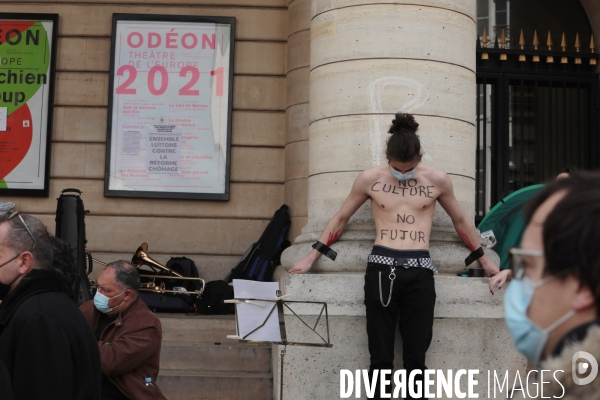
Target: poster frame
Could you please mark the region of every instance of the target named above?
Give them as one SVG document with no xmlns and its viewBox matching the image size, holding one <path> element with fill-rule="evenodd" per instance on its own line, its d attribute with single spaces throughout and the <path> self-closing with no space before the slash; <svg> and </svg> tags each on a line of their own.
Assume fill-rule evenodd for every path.
<svg viewBox="0 0 600 400">
<path fill-rule="evenodd" d="M 236 17 L 220 17 L 181 15 L 135 14 L 114 13 L 112 20 L 110 66 L 108 96 L 107 129 L 104 186 L 104 197 L 111 197 L 169 199 L 206 200 L 228 201 L 230 196 L 230 179 L 233 93 Z M 117 28 L 117 23 L 124 21 L 170 22 L 195 23 L 210 23 L 230 25 L 230 39 L 229 72 L 223 79 L 228 79 L 227 104 L 227 126 L 225 150 L 226 157 L 224 178 L 225 182 L 224 191 L 220 193 L 190 192 L 151 191 L 141 190 L 121 190 L 109 189 L 112 162 L 113 158 L 111 142 L 112 142 L 112 117 L 115 104 L 113 97 L 115 78 L 115 63 Z"/>
<path fill-rule="evenodd" d="M 55 13 L 12 13 L 0 12 L 0 20 L 24 20 L 47 21 L 52 21 L 52 30 L 51 34 L 52 40 L 52 44 L 50 49 L 51 55 L 48 77 L 48 110 L 45 123 L 42 120 L 42 131 L 45 125 L 46 146 L 45 153 L 40 148 L 40 154 L 45 157 L 44 162 L 45 168 L 44 185 L 42 189 L 10 188 L 0 189 L 0 196 L 20 196 L 43 197 L 49 197 L 52 137 L 55 96 L 55 83 L 57 56 L 57 44 L 58 34 L 59 14 Z"/>
</svg>

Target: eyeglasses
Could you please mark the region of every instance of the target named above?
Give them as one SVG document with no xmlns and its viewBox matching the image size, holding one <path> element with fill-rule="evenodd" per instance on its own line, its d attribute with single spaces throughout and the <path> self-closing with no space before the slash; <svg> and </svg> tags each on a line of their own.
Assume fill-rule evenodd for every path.
<svg viewBox="0 0 600 400">
<path fill-rule="evenodd" d="M 8 220 L 10 220 L 16 217 L 18 217 L 27 231 L 31 238 L 33 242 L 33 246 L 31 250 L 32 252 L 34 251 L 36 246 L 36 242 L 30 230 L 22 217 L 19 213 L 20 212 L 14 211 L 16 212 L 11 213 L 9 217 L 8 216 Z"/>
<path fill-rule="evenodd" d="M 524 259 L 527 257 L 544 257 L 544 252 L 540 250 L 523 249 L 514 247 L 509 249 L 510 262 L 510 266 L 513 273 L 513 277 L 516 279 L 522 279 L 525 275 L 525 270 Z"/>
</svg>

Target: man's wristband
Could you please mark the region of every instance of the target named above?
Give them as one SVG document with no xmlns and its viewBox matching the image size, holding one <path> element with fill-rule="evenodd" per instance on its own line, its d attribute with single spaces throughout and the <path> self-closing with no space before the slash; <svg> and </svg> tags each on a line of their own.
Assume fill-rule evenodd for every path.
<svg viewBox="0 0 600 400">
<path fill-rule="evenodd" d="M 312 245 L 312 248 L 316 250 L 332 260 L 335 261 L 336 257 L 337 257 L 337 253 L 328 246 L 319 241 L 318 241 Z"/>
<path fill-rule="evenodd" d="M 478 249 L 470 253 L 470 254 L 465 260 L 465 265 L 468 266 L 475 261 L 475 260 L 480 258 L 485 255 L 484 251 L 482 247 L 479 247 Z"/>
</svg>

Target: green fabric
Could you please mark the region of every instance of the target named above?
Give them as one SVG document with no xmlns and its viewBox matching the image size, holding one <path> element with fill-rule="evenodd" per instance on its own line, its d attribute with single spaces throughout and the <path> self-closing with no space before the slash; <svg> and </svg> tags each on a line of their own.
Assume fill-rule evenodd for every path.
<svg viewBox="0 0 600 400">
<path fill-rule="evenodd" d="M 509 257 L 508 250 L 512 247 L 519 246 L 525 226 L 523 214 L 523 205 L 537 194 L 545 185 L 543 184 L 538 184 L 523 188 L 509 195 L 495 205 L 479 224 L 478 229 L 482 232 L 492 230 L 498 243 L 492 249 L 500 256 L 500 269 L 504 270 L 509 268 Z"/>
</svg>

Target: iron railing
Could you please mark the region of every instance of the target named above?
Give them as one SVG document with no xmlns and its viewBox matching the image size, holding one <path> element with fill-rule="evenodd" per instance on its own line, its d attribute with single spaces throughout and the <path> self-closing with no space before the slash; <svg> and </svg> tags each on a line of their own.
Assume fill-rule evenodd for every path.
<svg viewBox="0 0 600 400">
<path fill-rule="evenodd" d="M 599 76 L 596 72 L 598 56 L 594 51 L 592 36 L 590 49 L 582 53 L 577 37 L 574 50 L 568 53 L 564 36 L 559 50 L 552 50 L 551 39 L 548 34 L 548 50 L 541 50 L 535 33 L 533 49 L 525 49 L 522 33 L 519 43 L 520 49 L 508 49 L 501 43 L 506 40 L 503 35 L 493 48 L 487 48 L 487 38 L 485 32 L 477 48 L 477 111 L 476 198 L 476 222 L 480 221 L 493 205 L 509 194 L 523 187 L 551 180 L 566 167 L 577 167 L 585 169 L 597 169 L 600 141 L 598 137 Z"/>
</svg>

